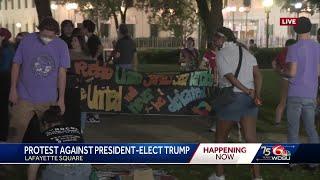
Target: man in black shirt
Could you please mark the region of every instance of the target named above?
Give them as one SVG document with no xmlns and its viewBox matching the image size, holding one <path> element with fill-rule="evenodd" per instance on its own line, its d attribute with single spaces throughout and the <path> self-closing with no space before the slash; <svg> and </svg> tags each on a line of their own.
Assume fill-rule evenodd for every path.
<svg viewBox="0 0 320 180">
<path fill-rule="evenodd" d="M 90 20 L 84 20 L 82 24 L 82 32 L 87 38 L 87 46 L 89 50 L 89 52 L 93 59 L 101 61 L 103 61 L 103 57 L 102 55 L 103 51 L 103 47 L 100 38 L 96 35 L 94 34 L 95 28 L 95 23 Z"/>
<path fill-rule="evenodd" d="M 64 20 L 61 24 L 61 34 L 60 38 L 66 42 L 67 44 L 69 49 L 71 49 L 72 35 L 72 33 L 74 29 L 74 25 L 71 20 Z"/>
<path fill-rule="evenodd" d="M 136 70 L 137 68 L 138 63 L 137 58 L 136 47 L 135 43 L 129 35 L 127 26 L 125 24 L 121 24 L 119 27 L 118 32 L 118 40 L 115 47 L 115 51 L 117 52 L 116 57 L 114 61 L 115 64 L 117 64 L 122 67 L 128 69 L 132 69 Z"/>
</svg>

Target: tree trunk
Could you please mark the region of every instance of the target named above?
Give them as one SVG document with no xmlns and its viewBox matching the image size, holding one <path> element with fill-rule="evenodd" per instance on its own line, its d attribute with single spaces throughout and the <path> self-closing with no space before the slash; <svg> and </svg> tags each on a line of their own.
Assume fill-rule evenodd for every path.
<svg viewBox="0 0 320 180">
<path fill-rule="evenodd" d="M 217 29 L 218 28 L 223 26 L 223 17 L 222 13 L 223 1 L 221 0 L 210 0 L 211 4 L 210 9 L 209 8 L 208 2 L 205 0 L 197 0 L 197 4 L 199 9 L 200 16 L 203 22 L 204 26 L 205 33 L 207 41 L 213 40 L 212 39 L 213 35 Z"/>
<path fill-rule="evenodd" d="M 112 15 L 115 23 L 115 27 L 117 31 L 118 30 L 119 24 L 117 16 L 115 12 L 112 13 Z"/>
<path fill-rule="evenodd" d="M 215 33 L 217 29 L 223 26 L 223 13 L 222 15 L 223 1 L 221 0 L 211 0 L 211 9 L 209 18 L 208 23 L 209 26 L 207 28 L 207 39 L 210 40 L 213 38 L 213 34 Z"/>
<path fill-rule="evenodd" d="M 121 24 L 126 24 L 126 15 L 123 13 L 121 13 Z"/>
<path fill-rule="evenodd" d="M 34 0 L 35 2 L 39 22 L 42 22 L 40 21 L 47 17 L 52 17 L 52 15 L 50 5 L 50 0 Z"/>
</svg>

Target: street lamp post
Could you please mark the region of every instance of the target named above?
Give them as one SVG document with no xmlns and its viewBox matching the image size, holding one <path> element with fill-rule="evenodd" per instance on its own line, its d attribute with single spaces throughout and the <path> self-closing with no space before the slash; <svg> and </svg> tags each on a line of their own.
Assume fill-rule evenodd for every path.
<svg viewBox="0 0 320 180">
<path fill-rule="evenodd" d="M 264 0 L 263 3 L 264 8 L 265 6 L 266 17 L 267 15 L 266 19 L 267 17 L 266 33 L 266 46 L 268 49 L 269 45 L 269 17 L 272 5 L 273 5 L 273 0 Z"/>
<path fill-rule="evenodd" d="M 299 14 L 303 4 L 301 2 L 297 2 L 294 6 L 296 10 L 297 14 L 297 18 L 299 18 Z"/>
<path fill-rule="evenodd" d="M 246 40 L 247 38 L 248 24 L 247 25 L 248 19 L 248 14 L 250 10 L 249 8 L 246 8 L 245 13 L 246 13 L 245 22 L 245 30 L 246 32 L 245 35 Z"/>
<path fill-rule="evenodd" d="M 230 12 L 232 12 L 232 28 L 234 32 L 235 30 L 235 20 L 234 15 L 235 17 L 235 12 L 237 11 L 237 7 L 235 6 L 233 6 L 229 8 Z"/>
<path fill-rule="evenodd" d="M 55 16 L 55 12 L 58 7 L 58 5 L 54 3 L 53 2 L 50 6 L 50 7 L 53 12 L 53 18 L 57 18 Z"/>
</svg>

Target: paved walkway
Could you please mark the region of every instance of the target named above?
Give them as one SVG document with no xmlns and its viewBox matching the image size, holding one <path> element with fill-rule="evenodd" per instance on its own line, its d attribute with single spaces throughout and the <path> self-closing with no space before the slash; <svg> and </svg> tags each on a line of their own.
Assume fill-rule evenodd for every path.
<svg viewBox="0 0 320 180">
<path fill-rule="evenodd" d="M 105 115 L 100 117 L 102 119 L 100 123 L 94 123 L 86 124 L 85 135 L 86 142 L 98 143 L 105 142 L 111 143 L 122 142 L 174 142 L 191 142 L 200 143 L 198 142 L 206 143 L 213 142 L 215 133 L 209 132 L 209 129 L 211 122 L 207 117 L 173 116 L 145 116 L 123 115 Z M 286 142 L 286 134 L 268 133 L 258 133 L 259 142 L 269 142 L 271 143 Z M 237 141 L 238 138 L 236 126 L 231 135 L 231 141 Z M 302 138 L 302 142 L 306 142 L 306 138 Z"/>
</svg>

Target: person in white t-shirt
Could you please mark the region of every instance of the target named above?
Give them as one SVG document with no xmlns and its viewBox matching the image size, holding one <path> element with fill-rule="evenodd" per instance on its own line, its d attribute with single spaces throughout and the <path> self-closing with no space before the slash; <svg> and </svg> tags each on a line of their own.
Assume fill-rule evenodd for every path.
<svg viewBox="0 0 320 180">
<path fill-rule="evenodd" d="M 217 124 L 215 142 L 218 143 L 224 143 L 227 141 L 228 135 L 234 125 L 240 123 L 242 129 L 244 134 L 245 141 L 248 143 L 257 143 L 256 132 L 256 123 L 258 112 L 258 105 L 261 105 L 261 100 L 260 95 L 262 83 L 262 77 L 255 58 L 249 51 L 244 48 L 239 46 L 233 33 L 229 28 L 222 27 L 218 29 L 218 32 L 224 35 L 226 40 L 221 50 L 217 54 L 217 65 L 219 76 L 219 88 L 221 89 L 234 86 L 233 91 L 233 95 L 231 101 L 226 104 L 217 102 L 215 105 L 216 114 L 218 119 Z M 209 180 L 225 180 L 223 165 L 216 165 L 216 173 L 209 177 Z M 253 180 L 261 180 L 259 165 L 253 165 Z M 240 59 L 241 50 L 242 52 L 242 60 L 237 79 L 236 77 L 236 73 Z"/>
</svg>

